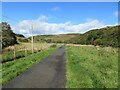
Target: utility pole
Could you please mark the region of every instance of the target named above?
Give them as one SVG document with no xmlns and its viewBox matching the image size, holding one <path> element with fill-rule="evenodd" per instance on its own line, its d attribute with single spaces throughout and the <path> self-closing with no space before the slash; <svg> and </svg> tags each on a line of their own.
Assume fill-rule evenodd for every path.
<svg viewBox="0 0 120 90">
<path fill-rule="evenodd" d="M 0 27 L 0 54 L 2 54 L 2 27 Z"/>
<path fill-rule="evenodd" d="M 31 27 L 32 35 L 31 39 L 32 47 L 32 55 L 34 53 L 34 49 L 33 42 L 34 44 L 33 37 L 33 23 L 32 21 Z"/>
</svg>

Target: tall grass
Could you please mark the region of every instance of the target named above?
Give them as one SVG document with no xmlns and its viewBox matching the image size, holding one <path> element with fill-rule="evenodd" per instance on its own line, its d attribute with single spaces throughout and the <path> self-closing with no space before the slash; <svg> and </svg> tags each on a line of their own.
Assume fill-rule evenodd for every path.
<svg viewBox="0 0 120 90">
<path fill-rule="evenodd" d="M 26 56 L 32 54 L 31 45 L 31 43 L 20 43 L 20 44 L 13 46 L 7 47 L 7 48 L 3 50 L 3 54 L 1 55 L 0 56 L 2 56 L 2 59 L 0 60 L 2 63 L 14 60 L 16 58 L 21 58 Z M 41 51 L 49 49 L 53 44 L 41 43 L 34 43 L 34 52 L 35 52 Z M 14 58 L 14 46 L 15 47 L 15 51 L 16 53 Z M 9 51 L 6 50 L 10 49 L 9 50 Z"/>
<path fill-rule="evenodd" d="M 86 46 L 70 46 L 66 48 L 66 53 L 67 59 L 66 63 L 67 71 L 67 82 L 66 87 L 69 88 L 117 88 L 118 86 L 118 53 L 117 49 L 113 48 L 104 48 L 100 47 Z"/>
</svg>

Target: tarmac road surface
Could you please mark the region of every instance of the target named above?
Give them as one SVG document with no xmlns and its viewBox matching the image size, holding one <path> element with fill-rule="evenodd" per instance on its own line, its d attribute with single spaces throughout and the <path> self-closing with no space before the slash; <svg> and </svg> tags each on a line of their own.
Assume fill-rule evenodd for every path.
<svg viewBox="0 0 120 90">
<path fill-rule="evenodd" d="M 13 79 L 6 85 L 3 86 L 3 90 L 5 88 L 65 88 L 66 78 L 65 58 L 65 49 L 64 47 L 60 47 L 59 49 L 55 51 L 52 55 L 49 56 L 39 63 L 34 65 L 30 68 L 24 72 L 20 74 L 20 75 Z"/>
</svg>

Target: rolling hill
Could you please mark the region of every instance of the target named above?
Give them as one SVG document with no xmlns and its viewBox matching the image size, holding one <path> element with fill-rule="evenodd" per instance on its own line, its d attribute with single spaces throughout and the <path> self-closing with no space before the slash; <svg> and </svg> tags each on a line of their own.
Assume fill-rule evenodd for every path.
<svg viewBox="0 0 120 90">
<path fill-rule="evenodd" d="M 40 35 L 34 36 L 34 42 L 40 42 L 55 43 L 67 43 L 80 44 L 95 45 L 110 46 L 116 47 L 120 46 L 118 42 L 119 36 L 118 29 L 120 25 L 116 25 L 118 26 L 109 26 L 102 28 L 98 29 L 90 30 L 87 32 L 83 34 L 67 34 L 51 35 Z M 31 37 L 28 38 L 31 39 Z"/>
<path fill-rule="evenodd" d="M 76 37 L 80 35 L 81 34 L 74 34 L 70 33 L 72 34 L 65 34 L 51 35 L 42 35 L 34 36 L 34 42 L 41 42 L 54 43 L 66 43 L 71 40 L 71 39 Z M 31 37 L 28 38 L 31 39 Z"/>
<path fill-rule="evenodd" d="M 119 34 L 118 29 L 119 31 L 119 26 L 108 26 L 104 28 L 91 30 L 83 34 L 78 37 L 72 38 L 71 40 L 73 43 L 86 44 L 98 45 L 107 46 L 111 46 L 116 47 L 120 46 L 118 42 L 119 38 Z"/>
<path fill-rule="evenodd" d="M 109 26 L 102 28 L 98 29 L 90 30 L 87 32 L 83 34 L 74 33 L 66 34 L 50 35 L 40 35 L 34 36 L 34 42 L 41 43 L 45 42 L 50 43 L 64 43 L 68 44 L 70 43 L 75 44 L 79 44 L 96 45 L 107 46 L 118 47 L 120 46 L 118 42 L 119 38 L 119 34 L 118 32 L 120 25 L 116 25 L 118 26 Z M 15 34 L 11 29 L 10 25 L 5 22 L 3 22 L 2 25 L 2 42 L 3 40 L 2 44 L 3 48 L 8 46 L 11 45 L 12 45 L 23 42 L 31 42 L 31 37 L 25 38 L 23 35 L 19 34 Z"/>
</svg>

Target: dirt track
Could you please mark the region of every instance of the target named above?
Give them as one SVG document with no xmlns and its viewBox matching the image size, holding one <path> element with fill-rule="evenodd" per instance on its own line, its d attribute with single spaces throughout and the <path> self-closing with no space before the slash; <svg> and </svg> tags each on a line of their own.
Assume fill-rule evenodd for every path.
<svg viewBox="0 0 120 90">
<path fill-rule="evenodd" d="M 37 64 L 32 66 L 32 67 L 21 74 L 9 82 L 7 85 L 3 86 L 3 88 L 64 88 L 65 86 L 66 80 L 66 76 L 64 75 L 66 75 L 65 71 L 66 73 L 65 64 L 65 49 L 66 48 L 62 47 L 60 48 L 50 56 L 46 58 L 41 62 Z"/>
</svg>

